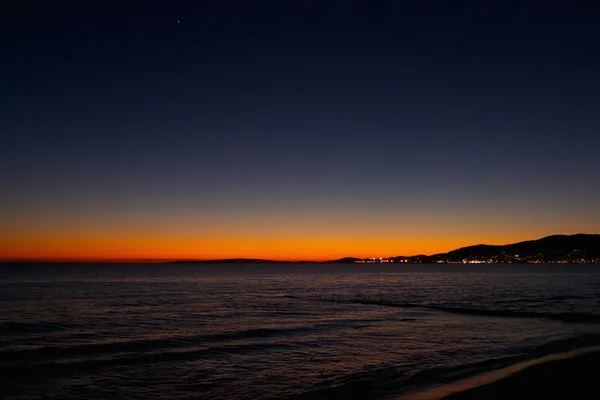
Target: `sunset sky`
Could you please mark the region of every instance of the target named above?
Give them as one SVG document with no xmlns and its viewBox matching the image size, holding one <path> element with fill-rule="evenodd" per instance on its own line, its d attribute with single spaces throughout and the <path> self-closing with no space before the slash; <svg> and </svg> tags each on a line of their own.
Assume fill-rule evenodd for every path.
<svg viewBox="0 0 600 400">
<path fill-rule="evenodd" d="M 431 254 L 478 243 L 503 244 L 561 233 L 600 233 L 600 11 L 565 1 L 431 1 L 243 1 L 125 2 L 116 8 L 83 4 L 78 8 L 60 8 L 12 9 L 0 13 L 2 35 L 0 107 L 0 259 L 82 260 L 255 258 L 323 260 L 349 256 L 363 257 Z"/>
</svg>

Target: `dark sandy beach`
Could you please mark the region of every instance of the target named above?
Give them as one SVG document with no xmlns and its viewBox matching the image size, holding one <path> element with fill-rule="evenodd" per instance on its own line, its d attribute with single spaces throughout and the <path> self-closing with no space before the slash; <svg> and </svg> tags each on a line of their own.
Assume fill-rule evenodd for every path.
<svg viewBox="0 0 600 400">
<path fill-rule="evenodd" d="M 596 347 L 593 352 L 577 353 L 566 358 L 556 359 L 547 358 L 511 367 L 462 382 L 442 387 L 426 392 L 405 396 L 404 399 L 419 400 L 425 400 L 442 399 L 446 400 L 513 399 L 595 399 L 600 398 L 600 390 L 598 385 L 600 378 L 598 371 L 600 364 L 600 351 Z"/>
</svg>

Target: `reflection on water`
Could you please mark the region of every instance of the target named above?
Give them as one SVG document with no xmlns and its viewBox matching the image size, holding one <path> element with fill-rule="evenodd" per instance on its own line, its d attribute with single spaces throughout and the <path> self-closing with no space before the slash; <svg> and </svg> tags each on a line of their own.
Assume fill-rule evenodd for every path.
<svg viewBox="0 0 600 400">
<path fill-rule="evenodd" d="M 401 392 L 409 387 L 451 380 L 536 355 L 596 343 L 600 314 L 600 274 L 587 266 L 430 266 L 294 264 L 204 265 L 84 265 L 0 266 L 0 354 L 1 392 L 11 396 L 71 398 L 130 398 L 195 399 L 314 398 L 352 393 L 374 398 Z"/>
</svg>

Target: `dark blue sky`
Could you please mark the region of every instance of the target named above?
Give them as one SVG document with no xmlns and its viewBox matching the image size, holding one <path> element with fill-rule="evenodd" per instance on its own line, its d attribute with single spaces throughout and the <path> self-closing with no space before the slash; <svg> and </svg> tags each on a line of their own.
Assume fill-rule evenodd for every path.
<svg viewBox="0 0 600 400">
<path fill-rule="evenodd" d="M 545 234 L 600 230 L 600 142 L 599 9 L 583 2 L 461 1 L 229 2 L 124 2 L 116 6 L 7 8 L 2 19 L 2 64 L 0 175 L 3 191 L 0 211 L 9 222 L 5 237 L 36 227 L 40 232 L 63 224 L 65 236 L 82 234 L 95 226 L 105 235 L 110 229 L 145 232 L 183 231 L 203 238 L 237 229 L 247 237 L 276 235 L 281 226 L 302 225 L 302 230 L 281 233 L 293 239 L 327 231 L 327 239 L 345 234 L 322 227 L 341 223 L 392 220 L 403 229 L 386 231 L 387 238 L 404 237 L 428 224 L 432 231 L 420 233 L 423 238 L 447 229 L 468 239 L 498 240 Z M 147 220 L 162 221 L 148 227 Z"/>
</svg>

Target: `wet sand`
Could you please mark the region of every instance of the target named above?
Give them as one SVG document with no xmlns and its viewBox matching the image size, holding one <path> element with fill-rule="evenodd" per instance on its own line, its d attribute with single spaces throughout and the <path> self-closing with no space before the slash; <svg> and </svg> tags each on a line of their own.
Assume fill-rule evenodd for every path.
<svg viewBox="0 0 600 400">
<path fill-rule="evenodd" d="M 511 399 L 600 399 L 600 349 L 596 347 L 592 350 L 586 350 L 552 356 L 517 365 L 464 381 L 430 390 L 430 391 L 403 396 L 406 400 L 426 400 L 441 399 L 448 400 Z"/>
</svg>

